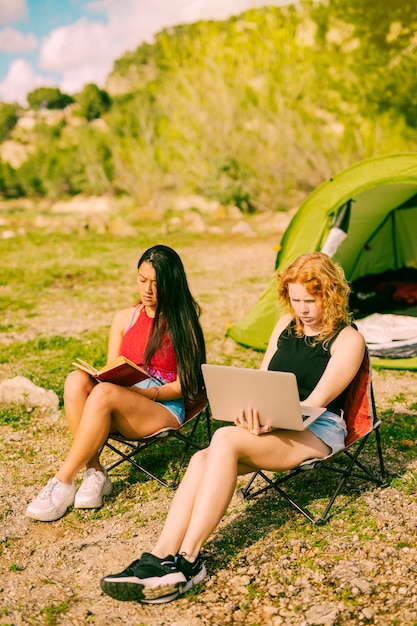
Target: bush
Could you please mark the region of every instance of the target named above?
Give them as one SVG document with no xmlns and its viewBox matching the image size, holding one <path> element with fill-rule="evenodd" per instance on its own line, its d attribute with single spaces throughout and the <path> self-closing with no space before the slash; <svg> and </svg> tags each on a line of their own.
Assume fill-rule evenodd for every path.
<svg viewBox="0 0 417 626">
<path fill-rule="evenodd" d="M 67 94 L 62 93 L 58 88 L 40 87 L 31 92 L 27 96 L 27 100 L 31 109 L 38 110 L 43 108 L 52 109 L 63 109 L 74 101 L 72 97 Z"/>
<path fill-rule="evenodd" d="M 109 110 L 111 103 L 111 99 L 109 95 L 106 91 L 99 88 L 95 84 L 91 83 L 86 85 L 80 93 L 75 96 L 76 101 L 80 106 L 82 115 L 89 121 L 99 118 L 104 113 Z"/>
<path fill-rule="evenodd" d="M 4 104 L 0 104 L 0 142 L 4 140 L 17 123 L 18 119 L 18 106 L 15 104 L 2 103 Z"/>
<path fill-rule="evenodd" d="M 19 197 L 24 194 L 15 171 L 10 165 L 9 163 L 0 161 L 0 194 L 6 198 Z"/>
</svg>

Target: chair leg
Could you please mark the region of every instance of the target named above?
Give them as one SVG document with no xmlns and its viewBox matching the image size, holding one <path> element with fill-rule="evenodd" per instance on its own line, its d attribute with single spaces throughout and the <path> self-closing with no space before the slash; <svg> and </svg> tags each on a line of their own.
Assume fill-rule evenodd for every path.
<svg viewBox="0 0 417 626">
<path fill-rule="evenodd" d="M 208 445 L 210 444 L 212 437 L 212 431 L 211 426 L 212 426 L 210 410 L 208 406 L 205 410 L 205 415 L 206 425 L 208 437 Z"/>
<path fill-rule="evenodd" d="M 254 472 L 246 485 L 238 490 L 238 494 L 243 498 L 241 499 L 250 499 L 256 495 L 259 493 L 257 491 L 256 494 L 251 495 L 251 488 L 254 482 L 259 475 L 260 475 L 268 482 L 269 482 L 268 478 L 263 473 L 263 472 L 258 471 L 260 472 Z"/>
<path fill-rule="evenodd" d="M 358 458 L 367 440 L 369 435 L 364 437 L 357 449 L 354 455 L 348 455 L 351 460 L 346 469 L 342 471 L 342 476 L 322 515 L 313 522 L 317 525 L 323 525 L 325 524 L 331 508 L 339 494 L 343 486 L 347 480 L 351 475 L 352 470 L 355 464 L 358 464 Z M 364 471 L 369 475 L 365 467 Z"/>
<path fill-rule="evenodd" d="M 299 466 L 284 476 L 273 479 L 269 478 L 263 471 L 254 472 L 245 487 L 239 490 L 239 494 L 245 499 L 251 499 L 266 492 L 271 488 L 276 491 L 299 512 L 311 522 L 317 526 L 324 525 L 328 518 L 331 509 L 342 488 L 349 478 L 357 478 L 370 481 L 380 486 L 386 486 L 386 475 L 383 458 L 379 426 L 374 430 L 376 439 L 380 472 L 381 478 L 378 477 L 360 462 L 359 457 L 372 433 L 369 433 L 363 437 L 353 454 L 348 450 L 343 450 L 343 453 L 348 457 L 349 461 L 345 467 L 335 466 L 327 466 L 328 461 L 320 462 L 316 469 L 325 469 L 342 475 L 326 506 L 323 513 L 318 517 L 314 517 L 307 508 L 301 506 L 280 486 L 304 471 L 315 471 L 315 469 L 311 470 L 303 470 Z M 266 486 L 257 489 L 253 489 L 254 483 L 257 477 L 261 477 L 266 482 Z M 353 471 L 356 465 L 363 473 Z"/>
<path fill-rule="evenodd" d="M 202 412 L 194 417 L 192 428 L 189 434 L 185 435 L 179 430 L 174 430 L 170 431 L 163 437 L 153 439 L 146 442 L 138 443 L 134 445 L 129 440 L 121 441 L 122 445 L 130 447 L 131 451 L 126 453 L 108 440 L 103 446 L 108 448 L 117 454 L 120 457 L 105 469 L 110 471 L 126 461 L 150 478 L 155 480 L 163 486 L 174 489 L 178 486 L 178 478 L 190 448 L 199 450 L 200 446 L 193 440 L 204 413 L 205 417 L 209 443 L 211 439 L 211 424 L 209 410 L 205 408 Z M 142 452 L 152 445 L 170 437 L 175 438 L 184 444 L 181 456 L 176 466 L 174 477 L 169 482 L 159 478 L 140 464 L 136 459 Z"/>
<path fill-rule="evenodd" d="M 184 436 L 181 432 L 176 432 L 172 435 L 176 438 L 180 440 L 185 444 L 180 458 L 177 464 L 177 467 L 173 479 L 169 482 L 169 486 L 174 490 L 178 485 L 178 478 L 189 450 L 192 447 L 197 450 L 200 448 L 197 445 L 193 443 L 192 439 L 198 426 L 200 421 L 201 415 L 199 415 L 195 420 L 192 430 L 189 436 Z"/>
<path fill-rule="evenodd" d="M 379 427 L 375 429 L 375 433 L 377 448 L 378 455 L 380 467 L 381 479 L 381 486 L 384 487 L 388 485 L 387 476 L 384 460 L 383 458 L 381 438 Z"/>
<path fill-rule="evenodd" d="M 204 414 L 202 413 L 196 417 L 194 421 L 193 427 L 189 435 L 185 435 L 179 431 L 172 432 L 172 436 L 180 440 L 185 444 L 183 450 L 180 460 L 177 464 L 177 468 L 173 479 L 169 483 L 170 487 L 175 490 L 178 485 L 178 478 L 190 448 L 197 450 L 201 449 L 193 440 L 196 431 Z M 208 444 L 211 440 L 211 429 L 210 416 L 207 408 L 204 412 L 205 416 L 208 435 Z"/>
<path fill-rule="evenodd" d="M 108 468 L 107 467 L 107 471 L 113 469 L 125 461 L 129 462 L 137 469 L 142 472 L 150 478 L 155 480 L 163 486 L 167 487 L 171 486 L 167 482 L 160 479 L 138 463 L 133 457 L 133 455 L 127 455 L 121 450 L 117 448 L 107 441 L 105 445 L 117 454 L 123 458 L 117 461 Z"/>
</svg>

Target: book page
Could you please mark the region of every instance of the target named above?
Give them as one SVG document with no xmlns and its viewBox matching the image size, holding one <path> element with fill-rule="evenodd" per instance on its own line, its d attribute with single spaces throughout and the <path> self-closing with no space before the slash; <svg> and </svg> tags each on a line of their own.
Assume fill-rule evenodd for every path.
<svg viewBox="0 0 417 626">
<path fill-rule="evenodd" d="M 98 375 L 98 370 L 91 365 L 87 362 L 79 358 L 77 358 L 77 360 L 73 362 L 72 363 L 73 366 L 86 372 L 95 377 L 96 376 Z"/>
</svg>

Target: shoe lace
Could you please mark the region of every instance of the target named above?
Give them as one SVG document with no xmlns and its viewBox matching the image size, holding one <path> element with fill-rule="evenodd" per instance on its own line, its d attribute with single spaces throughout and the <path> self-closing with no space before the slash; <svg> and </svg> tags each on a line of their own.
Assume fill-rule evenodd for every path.
<svg viewBox="0 0 417 626">
<path fill-rule="evenodd" d="M 50 480 L 38 496 L 40 500 L 44 500 L 49 499 L 53 492 L 59 489 L 60 489 L 61 485 L 58 481 Z"/>
<path fill-rule="evenodd" d="M 83 480 L 83 487 L 87 489 L 101 484 L 102 480 L 98 471 L 87 471 L 85 476 Z"/>
</svg>

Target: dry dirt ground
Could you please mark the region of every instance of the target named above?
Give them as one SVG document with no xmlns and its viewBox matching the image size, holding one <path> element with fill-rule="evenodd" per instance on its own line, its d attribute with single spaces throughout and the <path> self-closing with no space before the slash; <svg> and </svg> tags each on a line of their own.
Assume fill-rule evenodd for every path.
<svg viewBox="0 0 417 626">
<path fill-rule="evenodd" d="M 119 571 L 142 552 L 151 548 L 160 530 L 173 493 L 151 481 L 129 481 L 128 467 L 116 475 L 114 491 L 99 512 L 70 510 L 59 522 L 37 523 L 24 516 L 26 506 L 54 472 L 68 447 L 69 439 L 63 414 L 36 410 L 25 430 L 13 430 L 5 425 L 0 428 L 1 479 L 0 494 L 1 510 L 0 625 L 144 625 L 194 626 L 231 624 L 277 626 L 284 624 L 367 624 L 412 626 L 417 623 L 417 596 L 416 541 L 417 506 L 413 487 L 409 493 L 392 485 L 383 490 L 365 490 L 358 494 L 357 504 L 360 515 L 355 512 L 355 502 L 349 501 L 349 512 L 340 511 L 324 528 L 316 529 L 276 498 L 261 498 L 261 502 L 248 505 L 235 497 L 228 513 L 204 551 L 209 576 L 197 591 L 167 605 L 151 606 L 115 602 L 101 593 L 98 580 L 106 573 Z M 274 265 L 276 236 L 266 235 L 261 239 L 249 237 L 240 242 L 219 240 L 206 247 L 180 250 L 195 294 L 204 309 L 202 321 L 208 340 L 209 361 L 256 365 L 262 356 L 236 346 L 225 334 L 226 325 L 240 318 L 258 297 Z M 386 371 L 375 372 L 374 383 L 379 410 L 401 412 L 417 402 L 416 373 Z M 88 328 L 99 322 L 87 311 L 73 309 L 67 304 L 56 316 L 48 316 L 48 333 L 67 333 L 77 319 L 77 327 Z M 415 479 L 416 463 L 398 458 L 398 465 L 392 460 L 389 468 Z M 28 330 L 29 336 L 46 327 L 46 318 L 39 315 Z"/>
</svg>

